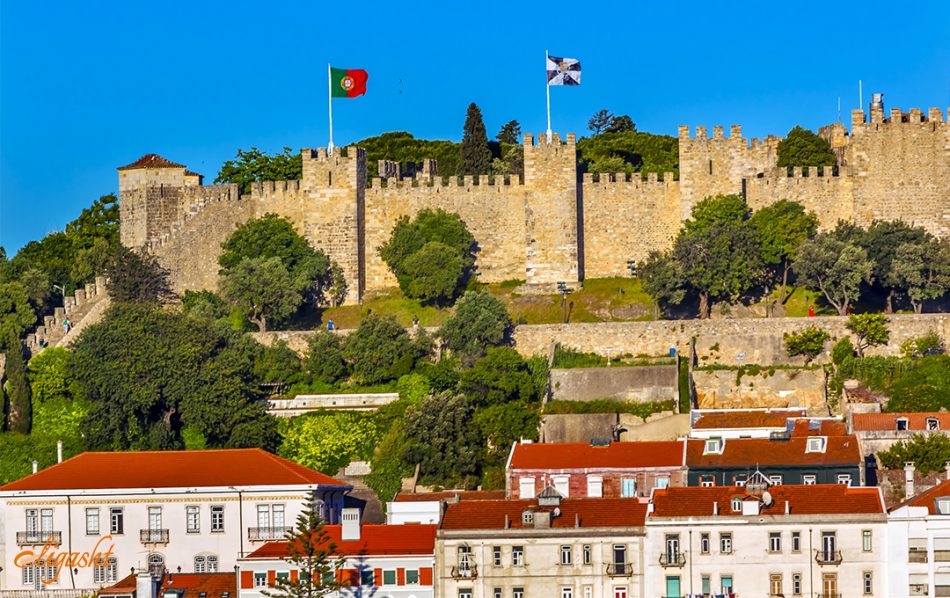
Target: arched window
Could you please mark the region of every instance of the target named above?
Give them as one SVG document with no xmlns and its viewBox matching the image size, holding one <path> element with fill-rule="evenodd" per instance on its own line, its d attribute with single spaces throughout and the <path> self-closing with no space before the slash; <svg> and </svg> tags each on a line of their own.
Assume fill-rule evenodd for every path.
<svg viewBox="0 0 950 598">
<path fill-rule="evenodd" d="M 216 555 L 212 554 L 202 553 L 194 557 L 194 573 L 216 573 L 218 570 L 218 559 Z"/>
<path fill-rule="evenodd" d="M 218 560 L 216 555 L 207 555 L 206 559 L 208 571 L 210 573 L 216 573 L 218 570 Z"/>
<path fill-rule="evenodd" d="M 206 559 L 203 555 L 199 555 L 194 558 L 194 573 L 206 573 Z"/>
<path fill-rule="evenodd" d="M 164 574 L 165 566 L 165 561 L 163 555 L 156 553 L 148 555 L 147 561 L 150 574 L 154 577 L 160 577 Z"/>
</svg>

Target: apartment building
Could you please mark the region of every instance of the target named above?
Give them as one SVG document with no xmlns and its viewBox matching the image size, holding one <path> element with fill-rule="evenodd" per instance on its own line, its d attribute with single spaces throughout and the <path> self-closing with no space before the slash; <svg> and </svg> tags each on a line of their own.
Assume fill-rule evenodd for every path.
<svg viewBox="0 0 950 598">
<path fill-rule="evenodd" d="M 645 504 L 634 498 L 563 498 L 552 488 L 546 488 L 536 498 L 523 500 L 463 501 L 447 505 L 436 540 L 436 596 L 452 598 L 631 598 L 642 596 L 644 565 L 643 557 Z"/>
<path fill-rule="evenodd" d="M 886 594 L 894 598 L 925 596 L 950 596 L 950 481 L 946 481 L 892 508 L 889 514 L 888 527 L 888 551 L 889 583 Z"/>
<path fill-rule="evenodd" d="M 781 434 L 787 431 L 789 423 L 807 416 L 807 410 L 803 408 L 791 409 L 695 409 L 690 412 L 691 423 L 689 437 L 694 438 L 768 438 L 773 434 Z"/>
<path fill-rule="evenodd" d="M 76 590 L 92 592 L 116 582 L 132 569 L 149 569 L 157 579 L 167 571 L 203 573 L 232 570 L 240 556 L 254 551 L 266 542 L 283 537 L 301 511 L 312 506 L 329 521 L 337 522 L 350 485 L 258 449 L 134 452 L 87 452 L 0 487 L 0 511 L 4 518 L 0 556 L 0 590 Z M 88 554 L 95 563 L 89 566 L 58 567 L 53 556 L 65 552 Z"/>
<path fill-rule="evenodd" d="M 876 488 L 854 488 L 843 485 L 769 486 L 753 481 L 746 486 L 690 487 L 655 490 L 646 519 L 646 572 L 644 596 L 649 598 L 695 595 L 718 595 L 838 598 L 886 596 L 887 519 L 880 491 Z"/>
<path fill-rule="evenodd" d="M 872 455 L 888 449 L 895 443 L 912 439 L 916 435 L 948 434 L 950 430 L 950 413 L 942 412 L 896 413 L 854 413 L 851 417 L 851 427 L 859 442 L 862 455 Z"/>
<path fill-rule="evenodd" d="M 386 524 L 440 524 L 444 503 L 456 503 L 462 500 L 499 500 L 505 498 L 505 491 L 482 491 L 449 490 L 445 491 L 412 493 L 408 492 L 399 492 L 386 506 Z"/>
</svg>

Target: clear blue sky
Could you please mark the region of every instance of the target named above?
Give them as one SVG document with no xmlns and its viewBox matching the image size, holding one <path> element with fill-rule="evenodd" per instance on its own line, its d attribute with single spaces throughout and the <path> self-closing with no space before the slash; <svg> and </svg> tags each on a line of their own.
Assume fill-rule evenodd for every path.
<svg viewBox="0 0 950 598">
<path fill-rule="evenodd" d="M 213 178 L 221 163 L 241 148 L 315 147 L 327 144 L 326 65 L 369 70 L 368 95 L 357 100 L 335 100 L 335 140 L 339 146 L 384 131 L 407 130 L 420 137 L 460 139 L 466 106 L 472 100 L 481 106 L 491 136 L 503 122 L 517 118 L 526 131 L 539 132 L 545 127 L 543 51 L 582 60 L 582 87 L 552 89 L 553 129 L 583 133 L 588 117 L 599 108 L 629 114 L 641 130 L 675 135 L 677 125 L 743 124 L 746 137 L 785 133 L 797 123 L 812 129 L 834 120 L 839 95 L 845 122 L 857 102 L 857 79 L 863 79 L 865 93 L 884 91 L 886 107 L 947 107 L 950 102 L 950 24 L 946 0 L 919 1 L 905 6 L 891 2 L 557 2 L 346 2 L 342 1 L 214 2 L 100 2 L 4 0 L 0 6 L 0 240 L 11 255 L 26 242 L 62 228 L 97 196 L 118 190 L 115 168 L 153 151 Z"/>
</svg>

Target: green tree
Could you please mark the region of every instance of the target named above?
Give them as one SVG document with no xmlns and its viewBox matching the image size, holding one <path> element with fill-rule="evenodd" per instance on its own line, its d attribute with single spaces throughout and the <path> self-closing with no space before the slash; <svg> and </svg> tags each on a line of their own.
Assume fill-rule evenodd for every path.
<svg viewBox="0 0 950 598">
<path fill-rule="evenodd" d="M 925 356 L 914 360 L 911 367 L 904 370 L 887 388 L 887 393 L 890 398 L 886 410 L 893 412 L 907 411 L 912 412 L 930 412 L 950 409 L 950 356 L 938 354 Z"/>
<path fill-rule="evenodd" d="M 921 357 L 927 355 L 934 355 L 946 353 L 946 349 L 943 339 L 936 330 L 932 329 L 925 334 L 919 337 L 906 339 L 900 344 L 901 354 L 908 358 Z"/>
<path fill-rule="evenodd" d="M 28 367 L 33 409 L 32 434 L 42 434 L 61 439 L 80 439 L 80 425 L 88 410 L 88 405 L 82 398 L 75 380 L 69 368 L 69 353 L 66 349 L 58 347 L 50 347 L 29 359 Z"/>
<path fill-rule="evenodd" d="M 849 337 L 845 336 L 838 340 L 832 348 L 832 361 L 834 365 L 840 367 L 844 364 L 846 360 L 852 359 L 855 355 L 855 348 Z"/>
<path fill-rule="evenodd" d="M 119 303 L 149 304 L 162 303 L 170 300 L 173 296 L 168 279 L 169 272 L 159 264 L 157 258 L 147 255 L 142 255 L 119 244 L 109 264 L 107 270 L 110 281 L 107 291 L 113 301 Z"/>
<path fill-rule="evenodd" d="M 508 403 L 492 405 L 475 411 L 474 424 L 478 429 L 485 443 L 485 461 L 493 463 L 503 463 L 510 451 L 513 443 L 522 439 L 529 440 L 538 440 L 539 417 L 536 404 L 531 405 L 521 401 L 513 401 Z"/>
<path fill-rule="evenodd" d="M 239 184 L 242 193 L 249 193 L 253 182 L 302 179 L 302 155 L 298 153 L 293 153 L 290 147 L 284 147 L 283 152 L 269 155 L 253 146 L 250 150 L 238 150 L 235 158 L 224 163 L 214 181 L 215 184 Z"/>
<path fill-rule="evenodd" d="M 530 402 L 537 399 L 535 381 L 524 359 L 511 347 L 496 347 L 488 349 L 486 356 L 478 360 L 471 369 L 462 371 L 458 390 L 471 398 L 477 407 L 507 403 L 513 401 Z"/>
<path fill-rule="evenodd" d="M 817 231 L 818 219 L 816 215 L 810 212 L 806 212 L 804 207 L 799 203 L 787 200 L 781 200 L 762 208 L 753 214 L 750 221 L 757 232 L 763 261 L 771 278 L 771 282 L 780 284 L 779 302 L 784 304 L 789 273 L 799 248 L 804 241 L 813 237 Z"/>
<path fill-rule="evenodd" d="M 906 294 L 916 314 L 922 313 L 925 301 L 938 299 L 946 294 L 950 288 L 950 240 L 938 241 L 932 238 L 920 243 L 904 243 L 898 247 L 890 263 L 890 270 L 885 278 L 893 285 L 892 290 L 899 290 Z"/>
<path fill-rule="evenodd" d="M 923 475 L 934 471 L 942 472 L 946 462 L 950 460 L 950 437 L 943 434 L 915 434 L 911 439 L 898 442 L 887 449 L 878 453 L 877 456 L 883 466 L 888 469 L 902 469 L 907 462 L 913 462 L 917 470 Z"/>
<path fill-rule="evenodd" d="M 889 339 L 889 331 L 887 327 L 889 320 L 884 314 L 853 314 L 849 316 L 846 326 L 856 337 L 857 341 L 856 349 L 859 356 L 864 357 L 864 352 L 867 348 L 886 344 Z"/>
<path fill-rule="evenodd" d="M 345 344 L 344 353 L 351 368 L 352 373 L 357 382 L 365 384 L 377 384 L 397 379 L 401 376 L 411 371 L 416 360 L 421 357 L 407 332 L 398 324 L 393 316 L 380 317 L 376 315 L 371 315 L 362 320 L 356 330 L 348 336 Z"/>
<path fill-rule="evenodd" d="M 287 384 L 293 384 L 303 380 L 301 361 L 297 354 L 290 348 L 284 340 L 279 340 L 271 346 L 262 346 L 253 356 L 253 370 L 254 378 L 264 384 L 280 383 Z"/>
<path fill-rule="evenodd" d="M 670 252 L 661 253 L 655 250 L 650 252 L 647 258 L 639 268 L 639 276 L 642 282 L 643 290 L 652 297 L 654 306 L 654 319 L 658 319 L 661 311 L 666 311 L 673 306 L 678 305 L 685 299 L 686 291 L 686 283 L 681 265 L 675 260 Z"/>
<path fill-rule="evenodd" d="M 815 326 L 810 326 L 798 332 L 783 334 L 785 348 L 790 357 L 801 355 L 805 358 L 805 363 L 808 364 L 819 355 L 823 351 L 825 343 L 831 336 L 824 330 Z"/>
<path fill-rule="evenodd" d="M 807 288 L 821 292 L 829 303 L 834 306 L 840 315 L 846 315 L 850 306 L 859 299 L 861 292 L 861 283 L 870 281 L 873 264 L 868 258 L 865 250 L 851 243 L 838 240 L 833 233 L 820 233 L 813 239 L 803 242 L 793 263 L 793 270 L 799 279 Z"/>
<path fill-rule="evenodd" d="M 515 145 L 521 142 L 522 129 L 520 123 L 516 120 L 511 120 L 503 125 L 496 136 L 496 138 L 500 143 L 505 144 Z"/>
<path fill-rule="evenodd" d="M 330 475 L 334 475 L 353 460 L 370 458 L 379 436 L 377 428 L 372 417 L 358 412 L 340 411 L 336 412 L 319 412 L 300 416 L 281 421 L 282 442 L 278 450 L 278 454 L 295 462 Z"/>
<path fill-rule="evenodd" d="M 367 170 L 368 177 L 376 177 L 378 172 L 378 161 L 382 159 L 406 163 L 418 163 L 425 159 L 433 159 L 437 161 L 438 174 L 445 176 L 454 176 L 460 174 L 460 143 L 444 140 L 432 140 L 418 139 L 409 133 L 404 131 L 386 133 L 358 141 L 356 145 L 366 150 Z"/>
<path fill-rule="evenodd" d="M 749 210 L 743 198 L 738 195 L 721 195 L 704 199 L 694 206 L 691 219 L 686 221 L 682 231 L 674 242 L 673 257 L 681 265 L 686 282 L 699 294 L 699 314 L 701 318 L 708 318 L 713 300 L 734 300 L 746 292 L 758 281 L 761 268 L 761 260 L 755 230 L 748 222 Z"/>
<path fill-rule="evenodd" d="M 438 334 L 446 347 L 468 363 L 483 355 L 488 348 L 509 343 L 512 329 L 512 323 L 504 304 L 486 290 L 468 291 L 456 304 L 455 313 L 443 325 Z"/>
<path fill-rule="evenodd" d="M 791 168 L 797 166 L 801 167 L 816 166 L 831 166 L 835 164 L 835 156 L 828 141 L 820 137 L 811 131 L 797 126 L 790 130 L 786 138 L 780 141 L 777 148 L 778 159 L 776 165 Z"/>
<path fill-rule="evenodd" d="M 417 251 L 406 258 L 401 265 L 401 273 L 407 282 L 405 292 L 407 296 L 418 299 L 427 304 L 439 303 L 453 296 L 458 286 L 463 268 L 463 257 L 455 249 L 437 241 L 430 241 Z"/>
<path fill-rule="evenodd" d="M 604 130 L 605 133 L 617 133 L 632 132 L 636 130 L 636 125 L 628 115 L 620 115 L 618 116 L 612 116 L 609 121 L 609 122 Z"/>
<path fill-rule="evenodd" d="M 19 345 L 19 339 L 36 320 L 36 315 L 31 305 L 26 291 L 20 282 L 10 282 L 0 283 L 0 341 L 6 349 L 9 339 L 16 339 Z"/>
<path fill-rule="evenodd" d="M 72 242 L 74 249 L 78 251 L 92 248 L 98 241 L 104 241 L 110 250 L 114 250 L 119 243 L 120 229 L 120 218 L 119 201 L 115 194 L 111 193 L 96 199 L 90 207 L 83 209 L 79 217 L 66 226 L 65 232 Z"/>
<path fill-rule="evenodd" d="M 913 227 L 899 220 L 892 221 L 874 221 L 860 239 L 861 246 L 867 251 L 868 257 L 873 263 L 872 282 L 886 293 L 886 313 L 893 313 L 893 300 L 900 289 L 899 280 L 892 272 L 893 263 L 899 247 L 906 244 L 925 246 L 930 241 L 934 241 L 933 237 L 921 227 Z"/>
<path fill-rule="evenodd" d="M 4 389 L 7 401 L 6 412 L 6 429 L 12 432 L 27 434 L 31 431 L 32 423 L 32 395 L 24 355 L 24 349 L 18 337 L 8 337 L 6 345 L 6 354 L 5 370 L 6 382 Z"/>
<path fill-rule="evenodd" d="M 307 354 L 304 361 L 306 371 L 314 380 L 318 380 L 328 384 L 332 384 L 344 379 L 349 375 L 349 369 L 345 358 L 343 337 L 328 331 L 318 330 L 309 341 Z"/>
<path fill-rule="evenodd" d="M 343 559 L 335 555 L 336 547 L 324 526 L 322 515 L 308 508 L 297 516 L 295 529 L 286 535 L 287 554 L 282 558 L 300 572 L 295 579 L 289 577 L 277 577 L 273 590 L 265 590 L 261 593 L 268 598 L 318 598 L 334 594 L 341 588 L 335 573 L 344 566 Z"/>
<path fill-rule="evenodd" d="M 106 238 L 95 238 L 90 247 L 79 250 L 74 264 L 71 270 L 71 277 L 77 281 L 88 281 L 93 279 L 97 276 L 106 276 L 110 262 L 116 251 L 117 244 L 111 244 Z"/>
<path fill-rule="evenodd" d="M 604 132 L 605 132 L 613 117 L 612 113 L 605 109 L 600 109 L 589 119 L 587 127 L 595 136 L 599 135 Z"/>
<path fill-rule="evenodd" d="M 477 475 L 479 468 L 480 436 L 472 421 L 474 410 L 470 399 L 464 396 L 445 392 L 426 399 L 422 404 L 407 410 L 405 420 L 405 457 L 410 463 L 419 465 L 421 476 L 427 480 L 440 482 L 446 484 L 463 483 L 471 476 Z"/>
<path fill-rule="evenodd" d="M 287 318 L 297 311 L 303 302 L 300 281 L 293 278 L 278 256 L 269 258 L 246 258 L 228 271 L 221 279 L 222 293 L 225 300 L 244 311 L 251 322 L 258 326 L 259 331 L 266 332 L 268 322 L 279 322 Z"/>
<path fill-rule="evenodd" d="M 488 143 L 487 135 L 481 112 L 476 103 L 471 103 L 468 108 L 460 148 L 460 162 L 463 174 L 470 175 L 488 174 L 492 158 Z"/>
<path fill-rule="evenodd" d="M 630 173 L 657 173 L 660 177 L 672 172 L 675 178 L 679 172 L 679 146 L 677 137 L 632 131 L 613 133 L 603 133 L 578 140 L 577 146 L 581 168 L 590 172 L 613 173 L 621 172 Z"/>
</svg>

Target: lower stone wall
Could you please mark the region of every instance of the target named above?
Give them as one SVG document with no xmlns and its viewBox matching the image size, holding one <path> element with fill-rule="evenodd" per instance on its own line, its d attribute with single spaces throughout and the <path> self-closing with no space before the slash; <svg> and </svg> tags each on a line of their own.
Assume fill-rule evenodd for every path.
<svg viewBox="0 0 950 598">
<path fill-rule="evenodd" d="M 809 409 L 821 408 L 826 404 L 824 371 L 820 369 L 801 370 L 797 369 L 790 370 L 780 369 L 773 372 L 763 371 L 756 375 L 746 374 L 740 378 L 736 370 L 693 370 L 692 374 L 697 404 L 700 409 L 737 409 L 803 407 Z"/>
<path fill-rule="evenodd" d="M 639 402 L 678 400 L 678 383 L 676 366 L 651 366 L 557 369 L 551 369 L 551 391 L 553 400 L 586 401 L 602 399 L 610 399 Z"/>
</svg>

